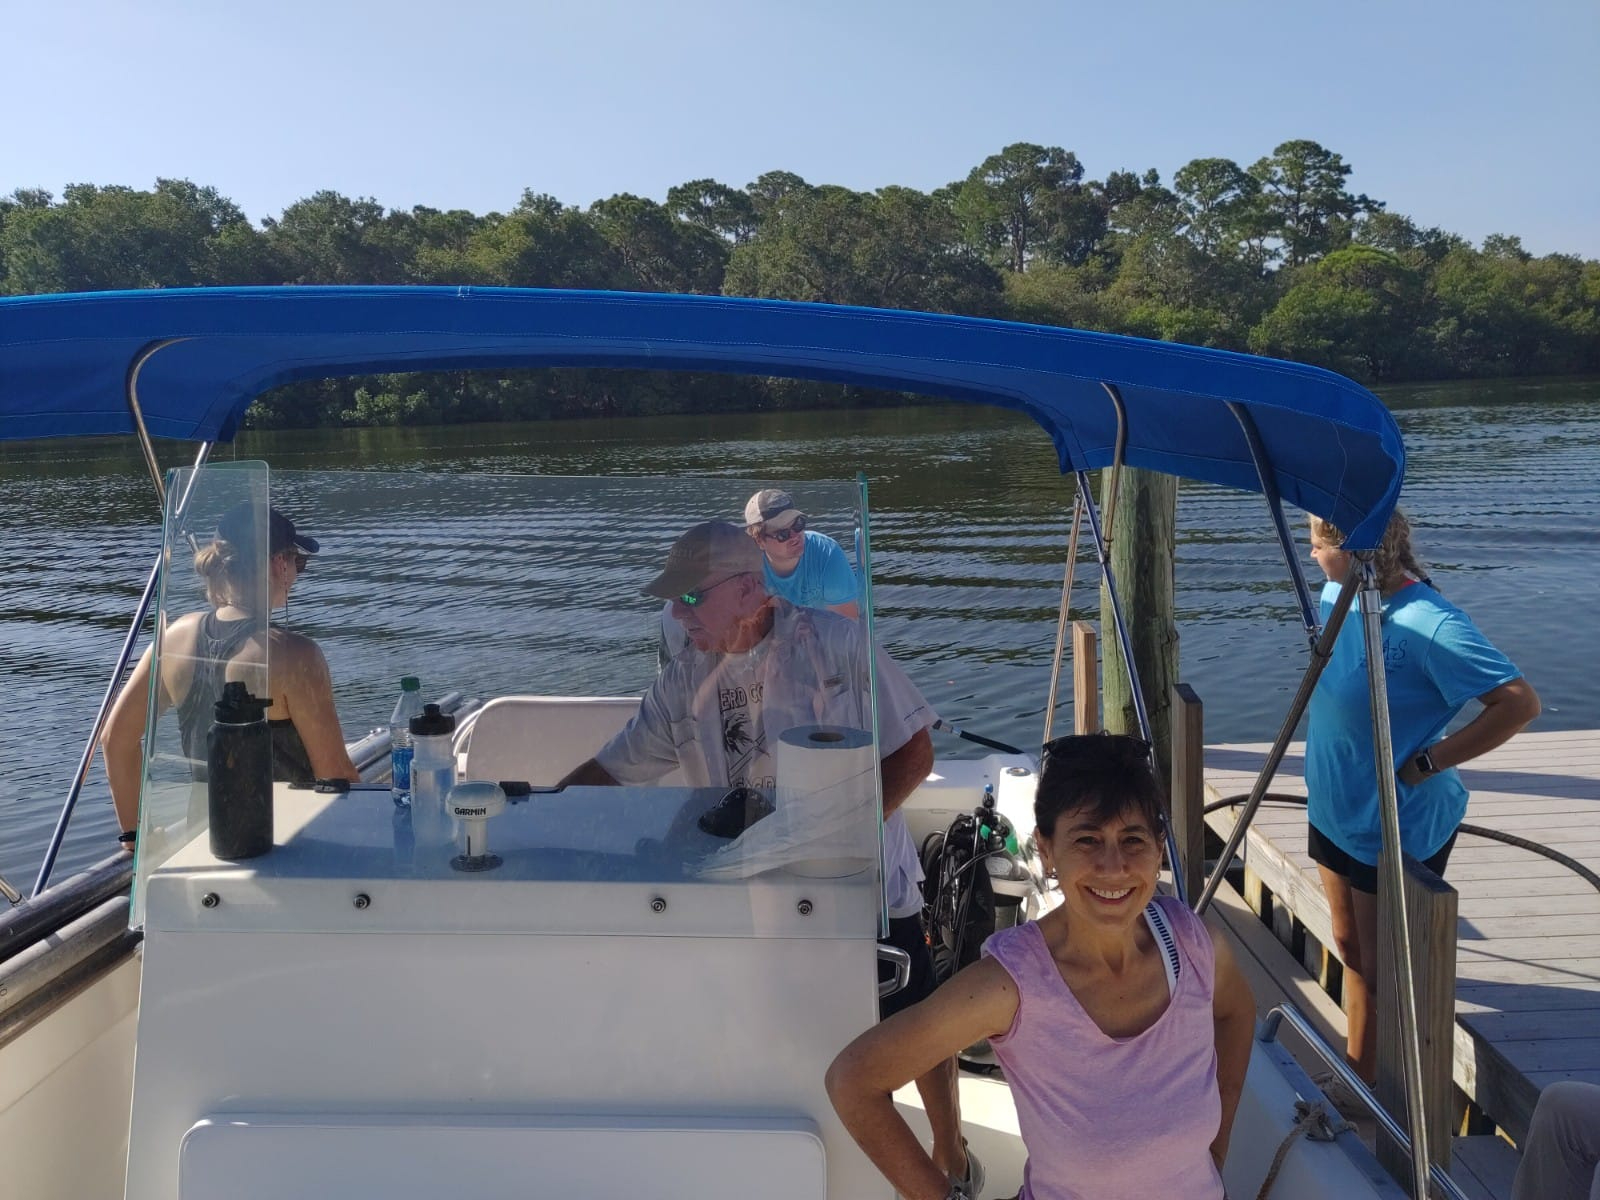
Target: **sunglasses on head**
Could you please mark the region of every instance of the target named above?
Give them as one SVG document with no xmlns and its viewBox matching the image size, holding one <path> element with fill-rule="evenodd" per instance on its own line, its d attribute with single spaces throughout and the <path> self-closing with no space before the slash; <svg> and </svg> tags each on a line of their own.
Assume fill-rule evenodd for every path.
<svg viewBox="0 0 1600 1200">
<path fill-rule="evenodd" d="M 798 517 L 791 525 L 784 529 L 770 532 L 763 530 L 761 537 L 775 541 L 781 544 L 786 543 L 794 537 L 802 535 L 805 529 L 805 517 Z"/>
<path fill-rule="evenodd" d="M 691 608 L 698 606 L 710 591 L 739 576 L 731 576 L 712 584 L 681 594 L 677 597 L 678 601 Z"/>
<path fill-rule="evenodd" d="M 1041 764 L 1051 759 L 1067 760 L 1098 755 L 1107 755 L 1132 763 L 1149 763 L 1151 744 L 1136 736 L 1101 733 L 1064 735 L 1042 745 Z"/>
</svg>

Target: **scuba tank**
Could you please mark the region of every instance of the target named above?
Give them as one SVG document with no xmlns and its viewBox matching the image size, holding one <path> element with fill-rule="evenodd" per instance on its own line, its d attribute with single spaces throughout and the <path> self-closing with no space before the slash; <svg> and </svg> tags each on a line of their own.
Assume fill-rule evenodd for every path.
<svg viewBox="0 0 1600 1200">
<path fill-rule="evenodd" d="M 1032 885 L 1031 876 L 1018 859 L 1019 849 L 1014 829 L 1005 816 L 996 810 L 993 786 L 986 786 L 979 806 L 956 817 L 944 833 L 931 835 L 923 845 L 925 921 L 931 944 L 936 978 L 941 982 L 980 957 L 981 946 L 991 933 L 1018 923 L 1023 901 Z"/>
</svg>

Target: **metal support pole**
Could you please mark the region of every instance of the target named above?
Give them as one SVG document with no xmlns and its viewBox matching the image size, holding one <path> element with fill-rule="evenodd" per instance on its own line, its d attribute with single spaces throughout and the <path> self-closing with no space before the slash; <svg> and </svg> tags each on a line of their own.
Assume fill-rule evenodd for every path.
<svg viewBox="0 0 1600 1200">
<path fill-rule="evenodd" d="M 1291 577 L 1307 636 L 1314 643 L 1317 636 L 1318 612 L 1305 579 L 1303 568 L 1295 548 L 1294 540 L 1284 516 L 1275 473 L 1253 417 L 1245 406 L 1236 402 L 1228 402 L 1227 406 L 1236 418 L 1246 438 L 1281 549 Z"/>
<path fill-rule="evenodd" d="M 13 905 L 21 903 L 23 898 L 20 892 L 16 889 L 2 876 L 0 876 L 0 895 L 2 895 Z"/>
<path fill-rule="evenodd" d="M 67 796 L 61 810 L 32 890 L 32 896 L 36 897 L 46 888 L 70 820 L 80 795 L 100 737 L 155 594 L 161 566 L 161 557 L 158 553 L 157 561 L 152 567 L 137 609 L 106 689 Z M 196 473 L 208 459 L 213 443 L 202 443 L 194 464 Z M 197 474 L 191 473 L 188 484 L 179 502 L 179 516 L 190 499 Z"/>
<path fill-rule="evenodd" d="M 1058 619 L 1058 627 L 1055 644 L 1047 705 L 1045 712 L 1042 742 L 1049 742 L 1052 736 L 1054 712 L 1056 708 L 1062 657 L 1070 616 L 1070 596 L 1073 583 L 1083 511 L 1081 495 L 1075 502 Z"/>
<path fill-rule="evenodd" d="M 125 378 L 125 399 L 131 415 L 138 440 L 155 488 L 161 510 L 165 513 L 166 503 L 165 482 L 142 413 L 138 398 L 138 381 L 144 367 L 153 356 L 166 347 L 188 340 L 187 338 L 170 338 L 154 342 L 143 348 L 131 362 Z"/>
<path fill-rule="evenodd" d="M 1199 914 L 1203 914 L 1212 901 L 1273 779 L 1319 679 L 1331 656 L 1335 641 L 1358 592 L 1360 572 L 1359 564 L 1353 562 L 1351 570 L 1343 585 L 1328 624 L 1312 647 L 1312 657 L 1246 804 L 1238 816 L 1213 873 L 1194 909 Z"/>
<path fill-rule="evenodd" d="M 1107 591 L 1111 599 L 1113 622 L 1129 676 L 1130 690 L 1141 735 L 1154 753 L 1152 729 L 1133 653 L 1132 645 L 1109 556 L 1109 549 L 1101 534 L 1100 524 L 1086 470 L 1076 473 L 1079 491 L 1079 501 L 1087 517 Z M 1181 867 L 1182 861 L 1173 831 L 1167 827 L 1164 839 L 1173 877 L 1174 888 L 1179 901 L 1188 903 Z"/>
<path fill-rule="evenodd" d="M 1395 961 L 1387 965 L 1395 971 L 1401 1022 L 1401 1044 L 1411 1143 L 1411 1158 L 1415 1197 L 1426 1198 L 1431 1158 L 1426 1119 L 1409 916 L 1406 908 L 1395 769 L 1385 675 L 1382 622 L 1382 598 L 1371 551 L 1357 554 L 1363 577 L 1360 599 L 1363 624 L 1383 846 L 1378 869 L 1388 877 L 1389 893 L 1400 899 L 1395 912 L 1382 915 L 1393 924 Z"/>
<path fill-rule="evenodd" d="M 1102 380 L 1101 385 L 1111 399 L 1117 418 L 1117 423 L 1110 477 L 1108 485 L 1105 509 L 1105 526 L 1102 544 L 1108 548 L 1112 540 L 1117 496 L 1119 488 L 1121 469 L 1124 461 L 1127 437 L 1127 425 L 1125 404 L 1116 386 Z"/>
</svg>

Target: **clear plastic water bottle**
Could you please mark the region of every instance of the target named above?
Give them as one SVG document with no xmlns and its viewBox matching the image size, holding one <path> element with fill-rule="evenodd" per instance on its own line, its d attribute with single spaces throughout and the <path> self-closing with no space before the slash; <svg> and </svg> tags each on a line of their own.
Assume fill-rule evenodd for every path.
<svg viewBox="0 0 1600 1200">
<path fill-rule="evenodd" d="M 419 677 L 407 675 L 401 678 L 401 693 L 393 712 L 390 724 L 391 746 L 391 793 L 396 806 L 409 806 L 411 790 L 411 768 L 413 756 L 413 746 L 409 721 L 423 712 Z"/>
<path fill-rule="evenodd" d="M 455 781 L 455 764 L 451 746 L 455 725 L 454 716 L 442 713 L 437 704 L 430 703 L 423 706 L 422 714 L 412 719 L 409 726 L 413 748 L 411 767 L 411 813 L 415 843 L 419 847 L 432 847 L 446 844 L 451 840 L 453 820 L 446 808 L 446 799 Z"/>
</svg>

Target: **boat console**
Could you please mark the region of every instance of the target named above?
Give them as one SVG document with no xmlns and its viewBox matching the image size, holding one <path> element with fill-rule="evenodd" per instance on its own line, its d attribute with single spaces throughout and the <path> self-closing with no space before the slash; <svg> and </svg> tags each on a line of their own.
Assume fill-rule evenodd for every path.
<svg viewBox="0 0 1600 1200">
<path fill-rule="evenodd" d="M 129 1196 L 240 1197 L 331 1194 L 341 1180 L 360 1179 L 360 1191 L 395 1196 L 498 1195 L 511 1179 L 537 1179 L 557 1194 L 818 1197 L 882 1192 L 882 1181 L 842 1142 L 822 1089 L 822 1070 L 838 1048 L 875 1019 L 876 869 L 829 877 L 777 869 L 749 879 L 699 877 L 696 866 L 721 848 L 691 820 L 721 802 L 723 789 L 577 788 L 516 803 L 489 823 L 499 868 L 475 874 L 453 870 L 451 844 L 418 847 L 385 790 L 327 794 L 277 785 L 274 850 L 244 864 L 214 859 L 201 834 L 149 875 Z"/>
</svg>

